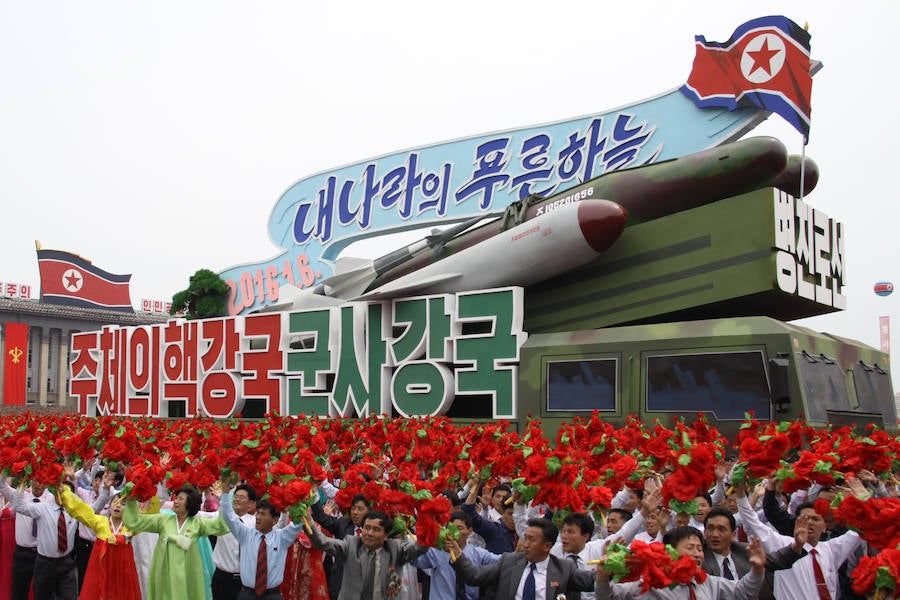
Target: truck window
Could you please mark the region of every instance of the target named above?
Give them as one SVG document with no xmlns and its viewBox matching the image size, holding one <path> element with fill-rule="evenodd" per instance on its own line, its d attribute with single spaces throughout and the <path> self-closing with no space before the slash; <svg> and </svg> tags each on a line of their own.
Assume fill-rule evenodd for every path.
<svg viewBox="0 0 900 600">
<path fill-rule="evenodd" d="M 795 361 L 798 366 L 798 372 L 803 390 L 805 406 L 805 415 L 808 420 L 816 422 L 828 422 L 827 411 L 851 411 L 848 390 L 844 373 L 837 361 L 822 354 L 812 355 L 802 350 L 795 357 Z"/>
<path fill-rule="evenodd" d="M 853 365 L 853 378 L 857 397 L 860 404 L 859 411 L 885 415 L 885 422 L 892 423 L 896 421 L 894 396 L 889 375 L 876 364 L 868 365 L 861 361 Z"/>
<path fill-rule="evenodd" d="M 767 420 L 771 418 L 770 392 L 763 353 L 759 351 L 664 355 L 646 356 L 647 400 L 645 409 L 649 412 L 671 412 L 689 415 L 699 412 L 710 412 L 719 420 L 742 420 L 748 411 L 753 411 L 757 419 Z"/>
<path fill-rule="evenodd" d="M 617 360 L 613 358 L 603 359 L 560 361 L 547 362 L 547 411 L 616 411 Z"/>
</svg>

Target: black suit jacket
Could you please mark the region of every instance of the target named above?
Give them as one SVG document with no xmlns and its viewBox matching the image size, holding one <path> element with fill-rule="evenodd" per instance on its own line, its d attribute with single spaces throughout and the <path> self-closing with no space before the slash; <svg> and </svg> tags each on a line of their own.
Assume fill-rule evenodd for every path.
<svg viewBox="0 0 900 600">
<path fill-rule="evenodd" d="M 481 586 L 496 583 L 496 599 L 514 599 L 519 584 L 527 566 L 528 562 L 524 555 L 517 553 L 503 553 L 497 563 L 480 567 L 473 566 L 466 556 L 462 555 L 453 563 L 453 567 L 462 577 L 467 584 Z M 595 575 L 590 571 L 576 569 L 573 562 L 549 554 L 546 583 L 546 598 L 551 600 L 556 598 L 558 594 L 566 594 L 568 600 L 581 600 L 580 591 L 594 591 Z"/>
</svg>

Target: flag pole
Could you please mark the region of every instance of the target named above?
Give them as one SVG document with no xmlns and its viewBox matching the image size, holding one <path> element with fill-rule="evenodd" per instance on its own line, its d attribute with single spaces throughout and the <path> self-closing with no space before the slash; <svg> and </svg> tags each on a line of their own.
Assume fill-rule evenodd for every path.
<svg viewBox="0 0 900 600">
<path fill-rule="evenodd" d="M 804 134 L 803 139 L 801 158 L 800 181 L 800 200 L 802 201 L 804 197 L 805 185 L 805 162 L 806 154 L 807 138 Z"/>
</svg>

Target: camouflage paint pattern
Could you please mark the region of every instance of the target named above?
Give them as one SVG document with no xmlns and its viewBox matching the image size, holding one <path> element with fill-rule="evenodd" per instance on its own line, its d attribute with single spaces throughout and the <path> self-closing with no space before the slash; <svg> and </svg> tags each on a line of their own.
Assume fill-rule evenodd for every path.
<svg viewBox="0 0 900 600">
<path fill-rule="evenodd" d="M 836 337 L 770 318 L 757 316 L 628 326 L 565 332 L 532 334 L 522 349 L 518 408 L 520 422 L 530 415 L 542 419 L 548 436 L 554 436 L 561 423 L 579 415 L 590 415 L 591 408 L 575 411 L 550 411 L 548 404 L 548 365 L 558 362 L 603 359 L 615 359 L 615 406 L 601 414 L 613 424 L 622 425 L 629 414 L 635 414 L 651 424 L 655 418 L 669 425 L 673 417 L 695 418 L 697 411 L 648 411 L 648 358 L 660 356 L 761 353 L 765 380 L 770 395 L 774 393 L 783 402 L 771 405 L 771 418 L 779 420 L 792 419 L 804 414 L 811 424 L 823 426 L 830 422 L 841 425 L 852 421 L 861 425 L 872 422 L 896 431 L 897 423 L 887 355 L 858 341 Z M 859 375 L 861 360 L 880 384 L 881 395 L 874 402 L 865 393 Z M 808 368 L 810 357 L 834 376 L 827 383 L 837 383 L 839 388 L 830 392 L 817 379 L 824 371 Z M 736 433 L 741 419 L 722 420 L 708 413 L 711 421 L 730 437 Z M 779 382 L 772 358 L 785 361 L 785 387 L 778 394 Z M 707 384 L 706 390 L 716 391 Z"/>
<path fill-rule="evenodd" d="M 584 267 L 527 288 L 525 328 L 529 333 L 580 330 L 628 324 L 756 315 L 763 314 L 782 320 L 790 320 L 836 311 L 834 307 L 783 292 L 776 285 L 776 263 L 774 203 L 778 190 L 765 188 L 654 220 L 627 227 L 617 242 L 604 254 Z"/>
</svg>

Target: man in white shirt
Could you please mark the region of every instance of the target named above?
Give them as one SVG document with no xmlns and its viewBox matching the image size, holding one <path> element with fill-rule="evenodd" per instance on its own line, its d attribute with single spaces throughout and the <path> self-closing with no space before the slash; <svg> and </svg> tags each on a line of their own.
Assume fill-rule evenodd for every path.
<svg viewBox="0 0 900 600">
<path fill-rule="evenodd" d="M 236 600 L 242 588 L 240 569 L 239 544 L 233 533 L 229 533 L 217 537 L 216 543 L 212 556 L 215 569 L 212 579 L 211 587 L 213 600 Z M 254 489 L 250 485 L 241 484 L 236 487 L 232 496 L 232 508 L 240 523 L 247 527 L 252 529 L 256 527 L 255 517 L 248 512 L 252 504 L 256 503 L 257 497 Z"/>
<path fill-rule="evenodd" d="M 838 597 L 838 568 L 856 549 L 862 540 L 856 532 L 850 531 L 826 541 L 819 541 L 826 528 L 826 521 L 816 512 L 813 503 L 799 505 L 797 516 L 804 519 L 807 526 L 807 541 L 804 547 L 808 554 L 794 563 L 792 568 L 775 572 L 774 596 L 780 600 L 833 600 Z M 746 498 L 745 486 L 736 486 L 739 510 L 747 533 L 759 538 L 766 552 L 774 552 L 793 543 L 794 539 L 783 535 L 761 522 Z"/>
<path fill-rule="evenodd" d="M 27 598 L 33 579 L 35 561 L 37 557 L 37 535 L 36 524 L 31 517 L 23 514 L 17 514 L 15 520 L 15 532 L 16 546 L 13 557 L 11 598 Z M 40 482 L 33 481 L 30 490 L 24 490 L 24 501 L 28 503 L 41 502 L 52 504 L 56 504 L 53 497 Z M 0 478 L 0 493 L 11 506 L 17 491 L 8 485 L 5 478 Z"/>
<path fill-rule="evenodd" d="M 17 513 L 33 518 L 37 525 L 37 555 L 34 565 L 34 600 L 76 600 L 78 593 L 78 579 L 74 551 L 78 522 L 65 511 L 60 501 L 53 497 L 53 504 L 41 502 L 28 501 L 24 489 L 20 488 L 13 501 L 13 508 Z M 64 482 L 74 493 L 74 483 Z"/>
<path fill-rule="evenodd" d="M 706 516 L 704 559 L 702 567 L 708 574 L 735 580 L 741 578 L 751 570 L 747 545 L 737 541 L 737 531 L 735 518 L 729 511 L 721 507 L 715 507 Z M 803 547 L 807 539 L 807 530 L 804 519 L 798 523 L 792 544 L 772 553 L 767 553 L 765 581 L 759 596 L 760 600 L 773 600 L 773 575 L 775 571 L 790 568 L 794 562 L 805 554 Z"/>
<path fill-rule="evenodd" d="M 253 527 L 247 527 L 233 510 L 234 504 L 232 495 L 228 493 L 223 495 L 220 510 L 221 517 L 239 545 L 239 565 L 242 587 L 238 597 L 241 600 L 257 599 L 262 600 L 281 600 L 279 588 L 283 580 L 285 563 L 288 550 L 303 527 L 300 523 L 290 523 L 285 527 L 276 530 L 275 526 L 281 516 L 268 501 L 263 501 L 258 504 Z"/>
</svg>

